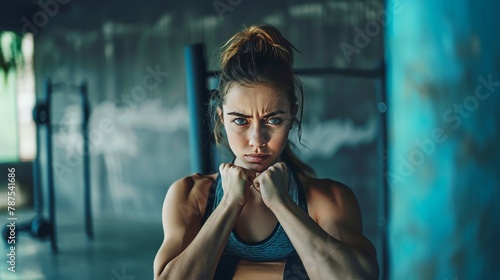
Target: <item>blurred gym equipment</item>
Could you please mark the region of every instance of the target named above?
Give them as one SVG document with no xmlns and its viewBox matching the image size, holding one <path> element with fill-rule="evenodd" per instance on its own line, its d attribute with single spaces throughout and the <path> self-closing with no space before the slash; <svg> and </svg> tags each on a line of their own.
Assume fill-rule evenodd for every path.
<svg viewBox="0 0 500 280">
<path fill-rule="evenodd" d="M 33 110 L 33 118 L 37 126 L 36 133 L 36 156 L 33 163 L 33 174 L 34 188 L 33 193 L 34 201 L 35 217 L 30 221 L 18 224 L 15 229 L 16 233 L 21 232 L 28 232 L 32 238 L 43 240 L 50 237 L 52 252 L 58 253 L 56 230 L 55 193 L 54 181 L 52 129 L 59 126 L 51 122 L 53 90 L 59 87 L 69 87 L 77 90 L 79 93 L 80 104 L 82 115 L 81 131 L 83 140 L 83 149 L 82 153 L 83 161 L 84 210 L 85 229 L 88 239 L 93 239 L 93 231 L 91 205 L 90 182 L 90 170 L 88 136 L 88 123 L 90 111 L 87 90 L 87 84 L 84 82 L 79 85 L 72 85 L 64 83 L 52 83 L 50 79 L 47 79 L 44 84 L 44 91 L 41 99 L 38 100 Z M 44 175 L 47 183 L 47 198 L 48 218 L 44 218 L 44 205 L 42 189 L 42 184 L 44 177 L 41 170 L 42 168 L 42 149 L 44 149 L 46 157 L 45 164 L 47 171 Z M 4 226 L 2 236 L 6 242 L 10 232 L 9 228 Z M 43 135 L 46 139 L 42 139 L 42 129 L 46 131 Z"/>
</svg>

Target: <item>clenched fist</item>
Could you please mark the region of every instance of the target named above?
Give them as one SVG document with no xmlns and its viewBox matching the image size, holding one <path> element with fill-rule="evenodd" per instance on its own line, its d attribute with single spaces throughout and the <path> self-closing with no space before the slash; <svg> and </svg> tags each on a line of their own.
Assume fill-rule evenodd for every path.
<svg viewBox="0 0 500 280">
<path fill-rule="evenodd" d="M 261 194 L 263 201 L 267 207 L 271 209 L 275 205 L 282 203 L 289 198 L 288 187 L 288 170 L 286 164 L 282 162 L 278 162 L 271 166 L 263 172 L 257 175 L 253 180 L 253 184 L 256 188 Z"/>
<path fill-rule="evenodd" d="M 255 180 L 256 173 L 250 170 L 228 163 L 222 163 L 219 167 L 222 183 L 222 187 L 226 198 L 228 202 L 232 203 L 236 203 L 239 205 L 245 205 L 248 200 L 249 196 L 249 188 L 253 183 L 254 178 Z"/>
</svg>

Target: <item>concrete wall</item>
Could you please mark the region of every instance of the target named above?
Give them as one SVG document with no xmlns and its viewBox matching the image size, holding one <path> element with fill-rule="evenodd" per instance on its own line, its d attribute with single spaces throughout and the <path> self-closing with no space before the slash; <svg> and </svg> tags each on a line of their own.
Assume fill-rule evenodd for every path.
<svg viewBox="0 0 500 280">
<path fill-rule="evenodd" d="M 92 112 L 90 125 L 91 135 L 92 192 L 94 215 L 160 221 L 162 201 L 169 185 L 179 177 L 189 175 L 188 124 L 183 48 L 188 44 L 202 42 L 206 45 L 206 56 L 210 70 L 217 67 L 217 48 L 245 25 L 264 22 L 275 25 L 302 53 L 296 55 L 296 68 L 334 67 L 349 68 L 372 68 L 383 59 L 383 31 L 385 10 L 381 1 L 246 1 L 242 0 L 198 1 L 81 1 L 53 0 L 50 8 L 43 8 L 34 1 L 35 9 L 20 15 L 25 30 L 35 33 L 35 65 L 37 95 L 42 92 L 43 79 L 50 77 L 54 82 L 80 83 L 83 79 L 88 82 Z M 381 253 L 378 218 L 380 183 L 378 179 L 382 155 L 377 153 L 376 137 L 380 134 L 374 81 L 350 77 L 304 77 L 306 99 L 303 138 L 310 150 L 305 150 L 301 156 L 316 169 L 319 177 L 328 177 L 341 181 L 354 189 L 363 211 L 365 231 Z M 62 126 L 54 133 L 57 212 L 75 214 L 75 220 L 80 216 L 82 207 L 82 167 L 79 149 L 81 142 L 78 129 L 79 117 L 78 100 L 70 95 L 72 88 L 60 88 L 54 98 L 54 122 Z"/>
<path fill-rule="evenodd" d="M 74 83 L 86 79 L 89 84 L 92 113 L 92 179 L 94 214 L 104 216 L 159 220 L 161 204 L 169 184 L 178 177 L 189 174 L 189 161 L 184 66 L 181 48 L 190 43 L 202 42 L 206 43 L 209 68 L 216 69 L 216 49 L 245 24 L 264 22 L 276 25 L 303 53 L 297 56 L 297 68 L 326 66 L 370 68 L 383 57 L 382 33 L 385 27 L 389 77 L 389 174 L 384 174 L 390 186 L 390 235 L 391 279 L 496 279 L 499 247 L 495 239 L 500 227 L 499 211 L 493 206 L 500 196 L 498 171 L 500 150 L 497 143 L 499 122 L 500 43 L 498 33 L 500 5 L 495 1 L 437 1 L 388 0 L 385 8 L 379 1 L 173 1 L 59 1 L 48 11 L 32 1 L 35 6 L 20 13 L 8 13 L 8 17 L 24 24 L 24 29 L 35 33 L 35 58 L 37 93 L 41 92 L 43 78 Z M 304 78 L 307 95 L 304 138 L 312 151 L 301 156 L 318 171 L 320 177 L 327 176 L 351 185 L 360 201 L 367 235 L 378 245 L 377 195 L 381 187 L 376 179 L 381 162 L 374 141 L 379 125 L 373 121 L 384 108 L 374 100 L 374 82 L 340 78 Z M 82 207 L 81 174 L 78 150 L 78 111 L 75 100 L 60 94 L 56 122 L 68 125 L 56 132 L 56 174 L 58 213 L 78 213 Z M 150 84 L 144 84 L 144 79 L 151 76 Z M 160 75 L 151 75 L 158 68 Z"/>
<path fill-rule="evenodd" d="M 498 34 L 500 3 L 496 1 L 404 1 L 390 0 L 387 7 L 396 7 L 396 12 L 387 29 L 387 54 L 389 61 L 389 83 L 390 171 L 387 175 L 391 188 L 391 216 L 390 235 L 391 279 L 499 279 L 498 267 L 500 246 L 497 241 L 500 225 L 500 214 L 498 210 L 500 177 L 498 170 L 500 163 L 499 131 L 500 121 L 499 103 L 500 83 L 500 40 Z"/>
<path fill-rule="evenodd" d="M 46 26 L 40 27 L 35 37 L 36 49 L 37 93 L 41 92 L 43 79 L 49 77 L 54 81 L 77 83 L 87 79 L 93 109 L 91 120 L 93 163 L 93 180 L 100 207 L 109 208 L 132 188 L 134 200 L 140 200 L 142 206 L 158 207 L 163 193 L 173 180 L 189 172 L 187 141 L 187 122 L 183 47 L 189 43 L 204 42 L 207 48 L 207 59 L 210 70 L 217 67 L 217 50 L 230 36 L 247 24 L 266 22 L 276 25 L 303 54 L 297 56 L 296 68 L 329 66 L 371 68 L 382 58 L 382 41 L 381 32 L 356 49 L 356 25 L 362 26 L 382 8 L 378 2 L 319 2 L 314 3 L 290 2 L 250 2 L 240 1 L 229 10 L 220 12 L 210 3 L 203 1 L 196 5 L 188 5 L 181 2 L 149 1 L 140 5 L 117 2 L 91 3 L 69 3 L 65 11 L 50 18 Z M 373 144 L 376 134 L 372 120 L 376 112 L 373 81 L 328 77 L 304 78 L 307 97 L 306 110 L 310 117 L 306 117 L 305 139 L 310 138 L 313 153 L 305 156 L 309 161 L 326 160 L 334 164 L 333 155 L 346 146 Z M 78 146 L 77 131 L 63 127 L 55 136 L 58 148 L 66 153 L 57 155 L 60 165 L 58 179 L 78 182 L 77 159 L 70 156 Z M 55 122 L 61 124 L 78 124 L 77 99 L 69 96 L 70 89 L 63 88 L 56 102 Z M 315 137 L 307 135 L 309 131 L 322 131 L 328 127 L 338 135 L 340 140 L 335 141 L 332 132 L 324 136 L 335 142 L 323 152 L 315 151 Z M 341 42 L 350 44 L 357 51 L 349 54 L 340 47 Z M 350 144 L 346 136 L 359 131 L 363 132 Z M 318 164 L 324 170 L 319 172 L 324 177 L 329 170 Z M 155 203 L 147 204 L 149 194 Z M 119 192 L 110 197 L 113 187 Z M 150 214 L 149 209 L 141 212 Z"/>
</svg>

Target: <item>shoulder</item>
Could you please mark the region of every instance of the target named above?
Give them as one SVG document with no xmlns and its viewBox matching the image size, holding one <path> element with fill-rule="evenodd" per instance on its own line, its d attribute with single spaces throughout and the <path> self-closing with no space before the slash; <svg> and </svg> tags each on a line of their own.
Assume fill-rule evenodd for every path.
<svg viewBox="0 0 500 280">
<path fill-rule="evenodd" d="M 191 193 L 193 191 L 200 192 L 209 191 L 210 186 L 211 186 L 217 177 L 217 173 L 215 174 L 204 175 L 204 174 L 195 173 L 191 175 L 181 178 L 177 180 L 169 187 L 168 192 L 177 192 L 187 194 Z"/>
<path fill-rule="evenodd" d="M 356 199 L 353 191 L 346 185 L 340 182 L 326 178 L 317 178 L 301 175 L 299 177 L 303 185 L 307 195 L 312 198 L 322 200 L 326 199 L 336 204 L 348 203 Z"/>
<path fill-rule="evenodd" d="M 214 182 L 218 173 L 205 175 L 203 174 L 196 173 L 194 174 L 180 178 L 171 184 L 167 191 L 165 202 L 176 204 L 181 203 L 186 203 L 190 205 L 194 206 L 198 208 L 203 212 L 206 205 L 207 199 L 209 195 L 210 188 Z"/>
<path fill-rule="evenodd" d="M 310 214 L 317 221 L 328 212 L 329 216 L 333 215 L 339 218 L 343 217 L 356 220 L 355 222 L 361 223 L 360 209 L 355 195 L 351 188 L 340 182 L 326 178 L 316 178 L 304 176 L 301 176 L 300 179 L 303 184 L 306 194 L 308 208 L 310 208 Z"/>
</svg>

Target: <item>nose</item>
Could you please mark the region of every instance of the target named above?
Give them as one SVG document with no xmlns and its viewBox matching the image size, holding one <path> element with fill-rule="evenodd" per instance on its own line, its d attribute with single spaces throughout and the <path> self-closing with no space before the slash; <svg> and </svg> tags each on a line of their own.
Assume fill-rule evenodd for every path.
<svg viewBox="0 0 500 280">
<path fill-rule="evenodd" d="M 262 128 L 260 124 L 255 124 L 250 128 L 249 135 L 249 145 L 255 147 L 261 147 L 266 145 L 268 140 L 267 134 L 264 128 Z"/>
</svg>

